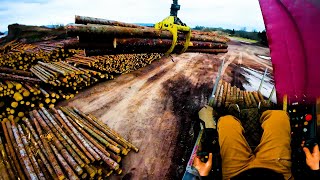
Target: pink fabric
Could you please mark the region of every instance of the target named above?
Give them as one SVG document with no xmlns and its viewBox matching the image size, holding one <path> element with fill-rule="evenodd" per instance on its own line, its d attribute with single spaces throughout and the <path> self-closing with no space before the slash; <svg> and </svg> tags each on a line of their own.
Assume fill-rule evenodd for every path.
<svg viewBox="0 0 320 180">
<path fill-rule="evenodd" d="M 312 99 L 320 96 L 320 14 L 320 1 L 316 0 L 259 0 L 266 27 L 274 71 L 278 102 L 281 102 L 284 94 L 288 94 L 289 97 L 293 97 L 298 96 L 298 101 L 305 95 Z"/>
</svg>

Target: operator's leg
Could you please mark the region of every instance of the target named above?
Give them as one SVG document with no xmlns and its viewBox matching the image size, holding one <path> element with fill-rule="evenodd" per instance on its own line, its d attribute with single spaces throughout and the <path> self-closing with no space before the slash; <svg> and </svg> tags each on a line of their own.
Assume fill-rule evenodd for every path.
<svg viewBox="0 0 320 180">
<path fill-rule="evenodd" d="M 222 161 L 222 169 L 223 179 L 229 179 L 235 176 L 243 171 L 248 167 L 249 163 L 254 158 L 251 150 L 243 134 L 244 129 L 241 125 L 239 120 L 232 116 L 228 115 L 220 118 L 218 124 L 218 130 L 219 138 L 220 150 Z"/>
<path fill-rule="evenodd" d="M 268 110 L 263 113 L 259 121 L 262 122 L 262 127 L 264 131 L 262 136 L 261 141 L 255 151 L 256 158 L 252 164 L 253 167 L 258 167 L 271 169 L 275 171 L 284 175 L 285 179 L 291 179 L 291 148 L 290 143 L 291 139 L 290 132 L 290 125 L 289 118 L 286 112 L 278 110 L 279 111 L 272 110 Z"/>
</svg>

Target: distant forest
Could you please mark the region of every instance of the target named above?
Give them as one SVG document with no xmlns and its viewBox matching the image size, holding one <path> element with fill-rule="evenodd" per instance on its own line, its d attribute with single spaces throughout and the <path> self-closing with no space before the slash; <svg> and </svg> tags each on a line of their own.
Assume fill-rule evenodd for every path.
<svg viewBox="0 0 320 180">
<path fill-rule="evenodd" d="M 218 28 L 214 28 L 201 26 L 196 26 L 196 27 L 192 29 L 197 30 L 199 30 L 207 32 L 214 31 L 219 31 L 235 37 L 240 37 L 255 40 L 259 42 L 259 43 L 263 45 L 268 46 L 267 36 L 266 35 L 266 31 L 264 30 L 260 32 L 255 30 L 251 31 L 252 32 L 247 31 L 245 27 L 240 30 Z"/>
</svg>

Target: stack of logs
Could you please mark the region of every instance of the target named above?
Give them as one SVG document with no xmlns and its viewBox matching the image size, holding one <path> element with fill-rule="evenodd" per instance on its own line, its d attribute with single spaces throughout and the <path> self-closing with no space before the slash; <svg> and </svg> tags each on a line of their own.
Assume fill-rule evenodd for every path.
<svg viewBox="0 0 320 180">
<path fill-rule="evenodd" d="M 0 80 L 1 78 L 0 85 L 0 121 L 4 119 L 6 120 L 8 119 L 13 120 L 17 122 L 21 119 L 25 119 L 25 116 L 29 109 L 31 109 L 37 106 L 43 106 L 42 101 L 46 98 L 42 92 L 39 86 L 40 80 L 34 77 L 31 72 L 29 72 L 0 67 Z M 53 102 L 49 101 L 48 105 Z"/>
<path fill-rule="evenodd" d="M 19 42 L 13 41 L 0 48 L 0 67 L 6 67 L 19 70 L 28 70 L 32 65 L 38 63 L 36 62 L 40 60 L 45 62 L 60 61 L 73 55 L 77 51 L 73 50 L 65 50 L 62 45 L 69 40 L 63 41 L 53 41 L 43 42 L 32 44 L 26 44 Z"/>
<path fill-rule="evenodd" d="M 66 62 L 73 64 L 76 66 L 80 66 L 89 68 L 97 70 L 111 74 L 122 74 L 137 70 L 138 69 L 146 66 L 152 63 L 154 60 L 162 58 L 162 54 L 156 53 L 151 53 L 149 54 L 125 54 L 111 55 L 97 56 L 87 57 L 83 55 L 79 55 L 77 54 L 72 57 L 66 59 Z"/>
<path fill-rule="evenodd" d="M 76 52 L 70 55 L 64 54 L 65 61 L 58 61 L 60 56 L 57 55 L 49 57 L 49 59 L 34 59 L 34 61 L 29 59 L 19 61 L 19 57 L 13 57 L 9 62 L 7 58 L 0 64 L 10 67 L 10 62 L 23 62 L 20 64 L 25 64 L 24 67 L 29 67 L 29 63 L 33 64 L 29 71 L 19 70 L 14 66 L 10 68 L 0 66 L 0 121 L 5 120 L 13 120 L 17 122 L 22 119 L 25 119 L 27 112 L 36 107 L 53 107 L 60 100 L 67 100 L 74 97 L 81 89 L 90 86 L 99 81 L 109 79 L 113 79 L 114 75 L 126 73 L 136 70 L 149 64 L 154 60 L 160 58 L 162 54 L 132 54 L 114 55 L 91 57 L 85 57 L 83 51 L 79 50 L 71 50 L 67 52 Z M 18 48 L 15 46 L 19 45 L 21 49 L 33 47 L 34 52 L 42 52 L 35 50 L 39 45 L 22 44 L 14 41 L 7 44 L 1 48 L 1 52 L 7 56 L 5 53 L 11 54 L 13 49 Z M 41 44 L 53 44 L 53 42 L 42 42 Z M 62 43 L 57 43 L 53 46 L 58 47 Z M 35 53 L 36 58 L 42 56 Z M 49 49 L 47 53 L 55 50 Z M 50 59 L 54 61 L 49 64 Z M 63 48 L 59 51 L 64 51 Z M 52 52 L 51 54 L 56 54 Z"/>
<path fill-rule="evenodd" d="M 29 113 L 30 118 L 24 120 L 22 124 L 17 124 L 13 121 L 2 121 L 2 128 L 5 139 L 0 136 L 0 179 L 51 179 L 69 179 L 73 180 L 80 179 L 104 179 L 114 173 L 121 174 L 122 170 L 120 169 L 119 164 L 123 156 L 128 154 L 131 149 L 138 153 L 138 149 L 105 124 L 90 114 L 86 114 L 75 108 L 63 107 L 58 110 L 54 108 L 50 110 L 43 108 L 38 110 L 34 110 Z"/>
<path fill-rule="evenodd" d="M 46 63 L 39 61 L 37 65 L 34 66 L 29 70 L 45 83 L 50 84 L 56 87 L 60 87 L 59 89 L 63 88 L 65 93 L 66 92 L 70 91 L 74 92 L 78 90 L 91 85 L 97 82 L 102 79 L 113 79 L 113 76 L 92 70 L 81 68 L 77 68 L 67 63 L 62 61 L 60 62 Z M 59 94 L 63 96 L 63 92 Z"/>
<path fill-rule="evenodd" d="M 82 25 L 72 25 L 67 27 L 67 33 L 71 36 L 78 36 L 79 40 L 77 39 L 66 43 L 64 48 L 85 48 L 87 57 L 88 56 L 112 54 L 141 53 L 167 53 L 173 42 L 173 36 L 171 32 L 158 30 L 154 28 L 141 26 L 120 22 L 88 17 L 76 16 L 75 23 Z M 227 52 L 227 45 L 228 39 L 217 34 L 206 34 L 192 33 L 191 40 L 187 52 L 191 52 L 210 53 L 214 54 Z M 175 47 L 174 53 L 180 53 L 184 47 L 186 35 L 182 33 L 178 33 L 178 41 Z"/>
<path fill-rule="evenodd" d="M 241 90 L 235 86 L 233 86 L 229 83 L 221 80 L 218 85 L 217 87 L 217 91 L 215 93 L 215 98 L 213 103 L 213 107 L 219 108 L 223 108 L 227 107 L 231 104 L 235 104 L 235 103 L 239 105 L 241 109 L 258 107 L 259 105 L 265 107 L 269 107 L 272 105 L 269 101 L 265 99 L 261 93 L 256 91 L 250 92 Z"/>
</svg>

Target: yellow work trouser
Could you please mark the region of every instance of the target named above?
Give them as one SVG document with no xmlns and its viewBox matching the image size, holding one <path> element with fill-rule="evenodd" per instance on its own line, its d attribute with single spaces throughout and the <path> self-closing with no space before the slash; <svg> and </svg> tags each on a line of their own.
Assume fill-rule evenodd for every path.
<svg viewBox="0 0 320 180">
<path fill-rule="evenodd" d="M 268 110 L 263 113 L 260 119 L 261 125 L 264 131 L 260 143 L 253 152 L 249 146 L 243 134 L 244 130 L 239 120 L 232 116 L 228 115 L 220 118 L 218 124 L 219 141 L 222 160 L 222 169 L 223 179 L 229 179 L 249 169 L 256 168 L 264 168 L 269 169 L 284 175 L 285 179 L 292 179 L 291 168 L 291 150 L 290 143 L 291 139 L 290 134 L 290 124 L 288 115 L 285 111 L 275 110 Z"/>
</svg>

